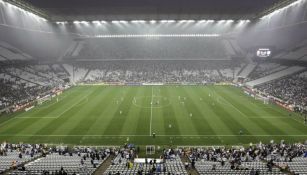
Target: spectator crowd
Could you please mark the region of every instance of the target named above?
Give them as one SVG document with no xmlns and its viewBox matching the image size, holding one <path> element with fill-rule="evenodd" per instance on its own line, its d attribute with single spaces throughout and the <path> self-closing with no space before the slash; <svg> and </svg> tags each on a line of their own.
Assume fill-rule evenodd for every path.
<svg viewBox="0 0 307 175">
<path fill-rule="evenodd" d="M 257 87 L 256 88 L 261 91 L 272 96 L 279 98 L 286 102 L 287 104 L 292 105 L 299 106 L 303 107 L 303 108 L 307 106 L 307 90 L 306 92 L 307 86 L 307 77 L 304 72 L 303 74 L 296 75 L 282 79 L 277 80 L 261 85 Z"/>
<path fill-rule="evenodd" d="M 210 83 L 229 82 L 233 80 L 235 72 L 238 68 L 236 64 L 227 61 L 223 62 L 214 62 L 190 61 L 140 61 L 134 62 L 108 62 L 92 64 L 81 65 L 77 65 L 79 69 L 85 69 L 90 70 L 88 74 L 83 81 L 88 83 L 93 82 L 108 82 L 143 83 L 150 83 L 154 82 L 159 83 L 197 83 L 201 84 Z"/>
<path fill-rule="evenodd" d="M 52 91 L 65 85 L 65 83 L 62 79 L 57 77 L 56 73 L 52 72 L 52 70 L 38 70 L 34 65 L 33 67 L 29 66 L 24 66 L 20 67 L 15 67 L 5 68 L 0 70 L 0 112 L 2 109 L 6 109 L 6 112 L 10 112 L 14 108 L 18 108 L 18 107 L 33 101 L 37 99 L 38 97 L 42 97 L 46 95 L 51 93 Z"/>
<path fill-rule="evenodd" d="M 185 154 L 187 154 L 192 163 L 191 167 L 195 167 L 195 164 L 202 162 L 212 163 L 210 169 L 214 171 L 218 169 L 218 167 L 222 169 L 225 166 L 229 168 L 229 170 L 235 170 L 239 171 L 242 170 L 246 172 L 245 170 L 249 170 L 251 175 L 262 174 L 265 172 L 272 172 L 273 168 L 278 168 L 284 171 L 291 171 L 287 164 L 297 158 L 302 157 L 307 158 L 307 149 L 306 144 L 299 143 L 293 144 L 287 144 L 283 141 L 277 145 L 273 141 L 269 144 L 263 144 L 261 143 L 247 147 L 230 147 L 232 148 L 218 147 L 196 148 L 185 149 Z M 255 167 L 251 167 L 252 162 L 266 162 L 266 168 L 257 169 L 261 166 Z"/>
</svg>

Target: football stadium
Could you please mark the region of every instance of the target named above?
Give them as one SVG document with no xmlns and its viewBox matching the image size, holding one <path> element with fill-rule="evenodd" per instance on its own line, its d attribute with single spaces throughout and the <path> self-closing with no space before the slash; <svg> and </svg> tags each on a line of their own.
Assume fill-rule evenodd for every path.
<svg viewBox="0 0 307 175">
<path fill-rule="evenodd" d="M 0 0 L 0 174 L 11 175 L 215 175 L 307 175 L 307 0 L 110 0 Z"/>
</svg>

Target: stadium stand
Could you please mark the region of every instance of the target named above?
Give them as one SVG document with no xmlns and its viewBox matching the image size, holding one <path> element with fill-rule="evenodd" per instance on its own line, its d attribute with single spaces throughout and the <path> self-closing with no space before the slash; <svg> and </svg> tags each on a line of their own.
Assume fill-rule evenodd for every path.
<svg viewBox="0 0 307 175">
<path fill-rule="evenodd" d="M 307 79 L 306 72 L 303 72 L 303 73 L 296 75 L 291 76 L 286 78 L 273 81 L 262 85 L 256 86 L 256 88 L 263 92 L 264 92 L 271 96 L 279 98 L 283 100 L 289 105 L 298 105 L 302 106 L 302 107 L 307 105 L 307 95 L 306 91 L 307 87 Z"/>
<path fill-rule="evenodd" d="M 306 173 L 306 168 L 300 167 L 307 160 L 306 157 L 306 145 L 300 143 L 291 145 L 292 144 L 284 144 L 283 142 L 279 144 L 272 143 L 267 145 L 261 143 L 256 145 L 244 148 L 245 147 L 235 147 L 231 148 L 219 147 L 208 147 L 183 148 L 183 150 L 189 157 L 192 163 L 192 167 L 195 167 L 200 174 L 269 174 L 286 174 L 290 171 L 294 171 L 296 170 L 303 174 Z M 285 169 L 284 164 L 288 164 L 287 165 Z M 297 163 L 298 160 L 301 163 Z"/>
<path fill-rule="evenodd" d="M 298 73 L 303 71 L 307 68 L 300 66 L 292 66 L 285 69 L 274 73 L 258 79 L 252 81 L 246 82 L 246 85 L 250 87 L 252 87 L 260 85 L 265 83 L 268 82 L 281 78 L 292 75 L 296 73 Z"/>
<path fill-rule="evenodd" d="M 49 94 L 56 89 L 63 88 L 66 84 L 63 79 L 68 76 L 63 71 L 55 72 L 47 66 L 26 66 L 20 67 L 17 66 L 3 69 L 0 75 L 1 88 L 0 91 L 1 96 L 0 99 L 0 109 L 6 108 L 15 105 L 21 105 L 32 101 L 36 99 L 37 97 L 42 96 Z"/>
<path fill-rule="evenodd" d="M 16 175 L 25 175 L 32 174 L 30 175 L 49 174 L 83 174 L 85 175 L 92 174 L 95 170 L 98 167 L 107 159 L 111 152 L 110 149 L 101 149 L 97 150 L 93 148 L 77 149 L 69 152 L 66 148 L 56 148 L 58 149 L 49 150 L 49 154 L 46 155 L 24 165 L 24 170 L 16 170 L 9 174 Z"/>
<path fill-rule="evenodd" d="M 183 175 L 187 175 L 187 172 L 180 158 L 180 155 L 175 151 L 171 149 L 169 149 L 164 151 L 163 160 L 162 162 L 156 162 L 156 159 L 150 160 L 145 159 L 145 162 L 139 163 L 133 162 L 133 154 L 129 153 L 130 151 L 125 150 L 121 150 L 121 152 L 116 156 L 112 162 L 112 165 L 105 171 L 104 175 L 130 174 L 158 174 L 165 175 L 170 174 Z"/>
<path fill-rule="evenodd" d="M 247 78 L 253 71 L 255 69 L 257 65 L 254 63 L 251 63 L 247 64 L 243 70 L 242 70 L 238 76 L 239 77 L 243 78 Z"/>
<path fill-rule="evenodd" d="M 281 168 L 284 169 L 286 169 L 290 171 L 291 173 L 296 174 L 307 174 L 307 166 L 306 168 L 307 161 L 306 157 L 296 157 L 298 158 L 294 158 L 289 162 L 290 161 L 285 162 L 281 161 L 282 162 L 276 162 L 276 165 Z"/>
<path fill-rule="evenodd" d="M 79 80 L 79 82 L 83 80 L 88 83 L 93 82 L 131 82 L 138 83 L 149 82 L 172 83 L 179 83 L 183 82 L 192 83 L 201 83 L 203 84 L 208 83 L 223 82 L 227 81 L 229 82 L 233 80 L 235 72 L 238 71 L 239 67 L 233 63 L 212 63 L 208 62 L 204 63 L 200 62 L 190 62 L 186 61 L 182 62 L 171 61 L 160 63 L 162 62 L 138 62 L 128 63 L 128 62 L 124 64 L 120 62 L 108 62 L 93 64 L 82 65 L 82 64 L 76 65 L 79 67 L 75 69 L 75 80 Z"/>
<path fill-rule="evenodd" d="M 225 175 L 229 175 L 234 174 L 232 175 L 243 174 L 257 174 L 255 173 L 262 174 L 270 175 L 277 174 L 285 174 L 287 173 L 283 173 L 277 168 L 272 168 L 272 171 L 267 171 L 267 167 L 266 163 L 258 161 L 256 162 L 245 162 L 241 163 L 241 165 L 235 169 L 231 169 L 232 164 L 227 162 L 222 165 L 219 163 L 211 161 L 197 161 L 195 166 L 197 170 L 200 174 L 207 174 L 214 175 L 212 174 Z"/>
<path fill-rule="evenodd" d="M 119 60 L 132 59 L 141 60 L 160 59 L 164 60 L 173 59 L 179 60 L 184 59 L 199 59 L 203 60 L 212 59 L 224 59 L 228 60 L 230 59 L 229 55 L 225 49 L 221 39 L 217 38 L 195 38 L 163 38 L 155 39 L 157 38 L 150 39 L 150 42 L 141 38 L 133 38 L 91 39 L 86 40 L 78 56 L 74 56 L 77 54 L 72 52 L 72 56 L 76 59 L 77 58 L 82 58 L 93 59 L 97 58 L 101 59 L 112 60 L 116 59 Z M 135 44 L 130 44 L 132 42 Z M 189 47 L 185 46 L 189 45 Z"/>
<path fill-rule="evenodd" d="M 10 169 L 16 169 L 19 167 L 23 166 L 23 164 L 34 160 L 42 155 L 42 145 L 34 144 L 36 145 L 24 144 L 9 144 L 5 142 L 1 144 L 0 153 L 0 174 L 1 174 Z"/>
<path fill-rule="evenodd" d="M 0 61 L 5 61 L 22 60 L 27 60 L 34 59 L 31 56 L 26 53 L 25 53 L 18 49 L 5 42 L 1 41 L 0 42 Z"/>
<path fill-rule="evenodd" d="M 265 76 L 282 70 L 287 68 L 287 66 L 285 66 L 275 63 L 264 63 L 266 64 L 261 63 L 263 64 L 258 64 L 254 71 L 252 73 L 248 78 L 246 81 L 258 79 Z"/>
</svg>

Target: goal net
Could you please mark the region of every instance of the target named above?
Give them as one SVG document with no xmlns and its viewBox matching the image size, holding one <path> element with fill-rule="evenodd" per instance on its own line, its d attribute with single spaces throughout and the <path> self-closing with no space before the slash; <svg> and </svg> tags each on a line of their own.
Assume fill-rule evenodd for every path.
<svg viewBox="0 0 307 175">
<path fill-rule="evenodd" d="M 47 101 L 50 101 L 52 97 L 49 95 L 47 95 L 41 98 L 38 98 L 37 100 L 37 104 L 40 105 Z"/>
<path fill-rule="evenodd" d="M 155 146 L 153 145 L 147 145 L 146 148 L 146 155 L 151 155 L 155 154 Z"/>
<path fill-rule="evenodd" d="M 258 100 L 262 101 L 264 104 L 269 104 L 270 101 L 268 97 L 263 96 L 259 95 L 255 95 L 255 99 Z"/>
</svg>

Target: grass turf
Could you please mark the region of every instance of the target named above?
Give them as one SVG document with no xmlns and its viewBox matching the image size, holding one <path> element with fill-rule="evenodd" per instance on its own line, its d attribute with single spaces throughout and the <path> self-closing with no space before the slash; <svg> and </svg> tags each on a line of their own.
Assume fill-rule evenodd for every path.
<svg viewBox="0 0 307 175">
<path fill-rule="evenodd" d="M 272 139 L 276 141 L 285 140 L 291 142 L 307 140 L 307 128 L 304 124 L 302 118 L 296 114 L 288 112 L 274 105 L 266 105 L 245 95 L 241 89 L 231 86 L 103 86 L 79 86 L 70 89 L 58 97 L 27 112 L 23 112 L 10 116 L 0 117 L 0 140 L 12 142 L 68 144 L 87 145 L 122 145 L 127 142 L 139 145 L 237 145 L 260 142 L 268 142 Z M 157 134 L 155 138 L 151 136 L 153 132 Z M 242 130 L 243 134 L 238 133 Z"/>
</svg>

